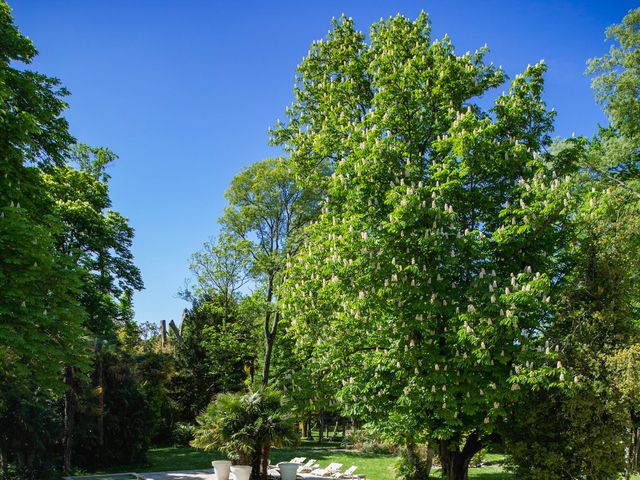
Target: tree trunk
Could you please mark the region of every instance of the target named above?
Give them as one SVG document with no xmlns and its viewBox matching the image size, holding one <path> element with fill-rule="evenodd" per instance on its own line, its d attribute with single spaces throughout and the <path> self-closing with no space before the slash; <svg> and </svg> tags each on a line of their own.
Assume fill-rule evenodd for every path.
<svg viewBox="0 0 640 480">
<path fill-rule="evenodd" d="M 336 420 L 332 435 L 332 439 L 334 442 L 337 438 L 338 429 L 339 425 L 339 421 L 337 420 Z"/>
<path fill-rule="evenodd" d="M 624 480 L 630 480 L 633 474 L 638 469 L 638 455 L 640 448 L 640 429 L 631 427 L 628 431 L 630 438 L 630 443 L 625 449 L 626 465 L 625 467 Z"/>
<path fill-rule="evenodd" d="M 265 478 L 268 472 L 269 461 L 271 446 L 270 444 L 267 444 L 263 446 L 262 452 L 261 473 Z"/>
<path fill-rule="evenodd" d="M 270 377 L 270 367 L 273 348 L 275 337 L 275 331 L 272 335 L 270 332 L 265 332 L 265 351 L 263 367 L 262 380 L 262 385 L 267 387 Z"/>
<path fill-rule="evenodd" d="M 167 341 L 167 332 L 166 319 L 165 321 L 164 319 L 160 321 L 161 331 L 161 351 L 164 352 L 166 347 Z"/>
<path fill-rule="evenodd" d="M 461 452 L 456 446 L 452 447 L 449 440 L 440 440 L 440 460 L 442 465 L 444 477 L 448 480 L 468 480 L 468 471 L 470 462 L 473 456 L 483 447 L 479 441 L 477 432 L 473 432 L 467 439 Z"/>
<path fill-rule="evenodd" d="M 323 442 L 324 436 L 324 428 L 325 424 L 324 419 L 324 410 L 321 408 L 319 411 L 318 419 L 319 419 L 318 425 L 319 431 L 318 442 L 321 444 Z"/>
<path fill-rule="evenodd" d="M 96 352 L 98 357 L 98 412 L 97 425 L 99 440 L 99 445 L 102 446 L 104 445 L 104 396 L 103 365 L 102 356 L 100 352 Z"/>
<path fill-rule="evenodd" d="M 632 468 L 635 473 L 640 465 L 640 428 L 636 426 L 633 430 L 634 434 L 634 445 L 632 451 Z"/>
<path fill-rule="evenodd" d="M 428 478 L 433 466 L 433 460 L 435 455 L 435 451 L 434 450 L 431 446 L 431 444 L 427 444 L 427 456 L 426 460 L 427 476 Z"/>
<path fill-rule="evenodd" d="M 260 480 L 261 476 L 260 472 L 262 463 L 262 446 L 259 446 L 255 449 L 251 465 L 252 466 L 251 475 L 251 479 L 256 480 Z"/>
<path fill-rule="evenodd" d="M 8 460 L 7 456 L 8 454 L 6 446 L 6 438 L 3 434 L 0 438 L 0 470 L 2 475 L 2 479 L 8 480 Z"/>
<path fill-rule="evenodd" d="M 66 474 L 70 473 L 71 467 L 71 463 L 75 422 L 75 417 L 77 408 L 77 404 L 75 391 L 73 367 L 67 366 L 64 369 L 64 381 L 67 386 L 64 396 L 64 417 L 63 450 L 63 470 Z"/>
<path fill-rule="evenodd" d="M 279 313 L 276 309 L 273 313 L 270 309 L 272 305 L 274 293 L 273 291 L 274 287 L 273 285 L 275 273 L 270 273 L 268 281 L 268 286 L 266 300 L 268 307 L 265 317 L 264 329 L 265 341 L 265 352 L 263 366 L 262 385 L 266 387 L 269 381 L 270 369 L 273 348 L 276 336 L 279 319 Z"/>
</svg>

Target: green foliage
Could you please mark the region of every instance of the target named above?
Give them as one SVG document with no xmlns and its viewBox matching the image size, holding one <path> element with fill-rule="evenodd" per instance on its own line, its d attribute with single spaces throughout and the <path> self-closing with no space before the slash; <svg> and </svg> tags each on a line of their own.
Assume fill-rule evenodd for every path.
<svg viewBox="0 0 640 480">
<path fill-rule="evenodd" d="M 76 453 L 75 464 L 81 468 L 90 469 L 112 465 L 129 465 L 143 460 L 146 451 L 154 434 L 154 404 L 156 400 L 146 391 L 142 379 L 142 367 L 137 359 L 115 348 L 104 348 L 100 353 L 99 367 L 102 371 L 102 382 L 98 383 L 98 374 L 92 385 L 82 385 L 79 390 L 79 408 L 77 422 L 75 429 Z M 99 394 L 104 394 L 104 409 L 101 413 L 98 399 Z M 101 416 L 103 424 L 103 434 L 101 440 L 98 422 Z"/>
<path fill-rule="evenodd" d="M 169 389 L 177 420 L 192 423 L 219 392 L 237 391 L 244 388 L 246 379 L 252 373 L 245 371 L 247 367 L 251 368 L 257 353 L 257 335 L 252 323 L 255 317 L 250 307 L 247 313 L 245 301 L 238 302 L 219 294 L 196 301 L 191 309 L 187 311 L 183 319 L 181 340 L 174 340 L 173 357 L 175 361 L 175 371 L 171 377 Z"/>
<path fill-rule="evenodd" d="M 317 204 L 317 189 L 302 189 L 296 184 L 289 161 L 283 158 L 273 158 L 254 163 L 235 176 L 225 194 L 228 204 L 220 221 L 225 231 L 230 235 L 243 240 L 251 261 L 250 268 L 253 275 L 257 278 L 273 276 L 275 272 L 281 271 L 287 254 L 293 254 L 299 247 L 299 238 L 294 234 L 313 218 Z"/>
<path fill-rule="evenodd" d="M 187 446 L 194 439 L 196 428 L 196 426 L 191 424 L 178 422 L 180 423 L 176 423 L 173 429 L 173 434 L 172 438 L 175 445 Z"/>
<path fill-rule="evenodd" d="M 395 465 L 396 480 L 415 480 L 428 479 L 430 474 L 433 462 L 433 451 L 429 451 L 427 447 L 419 448 L 410 443 L 400 448 L 400 455 Z"/>
<path fill-rule="evenodd" d="M 6 418 L 30 408 L 32 418 L 40 418 L 45 412 L 43 395 L 55 400 L 67 388 L 66 399 L 73 405 L 90 369 L 92 337 L 115 339 L 116 323 L 131 321 L 131 292 L 142 287 L 140 273 L 133 263 L 130 248 L 134 232 L 121 215 L 111 210 L 105 166 L 116 158 L 109 150 L 75 144 L 62 113 L 67 106 L 63 99 L 67 93 L 58 80 L 24 69 L 36 55 L 35 47 L 13 26 L 8 5 L 0 1 L 0 253 L 0 374 L 2 392 L 12 392 L 13 408 L 9 399 L 0 398 L 0 416 Z M 29 435 L 25 432 L 14 435 L 7 429 L 0 436 L 1 453 L 21 465 L 53 463 L 58 460 L 50 451 L 52 437 L 59 436 L 61 418 L 57 415 L 41 422 L 42 433 Z M 117 443 L 130 455 L 138 455 L 137 441 Z M 21 450 L 29 448 L 28 461 L 21 459 Z M 70 434 L 73 426 L 70 419 L 65 435 Z M 127 397 L 113 397 L 113 405 Z M 24 404 L 16 411 L 15 398 Z M 93 394 L 79 402 L 95 400 Z M 22 439 L 19 447 L 11 438 Z M 113 424 L 105 423 L 105 434 Z M 24 425 L 28 425 L 31 419 L 23 418 Z"/>
<path fill-rule="evenodd" d="M 617 478 L 623 469 L 626 445 L 627 479 L 631 474 L 635 441 L 633 409 L 624 393 L 626 379 L 634 380 L 624 373 L 633 370 L 632 344 L 638 340 L 640 280 L 636 274 L 640 265 L 639 209 L 640 205 L 638 158 L 637 116 L 639 73 L 637 69 L 638 43 L 637 25 L 639 10 L 629 12 L 621 25 L 610 28 L 606 34 L 621 43 L 602 58 L 590 61 L 588 73 L 596 74 L 593 85 L 611 121 L 610 127 L 602 130 L 590 141 L 578 138 L 562 142 L 555 146 L 555 155 L 577 168 L 572 193 L 577 200 L 571 216 L 563 227 L 567 233 L 565 247 L 557 256 L 563 267 L 563 275 L 558 278 L 557 314 L 547 333 L 551 341 L 561 346 L 561 362 L 575 373 L 575 387 L 568 391 L 552 391 L 545 395 L 533 392 L 515 405 L 503 433 L 511 456 L 512 468 L 522 479 Z"/>
<path fill-rule="evenodd" d="M 433 439 L 452 452 L 471 456 L 480 445 L 461 451 L 466 438 L 481 439 L 493 432 L 496 420 L 506 415 L 505 406 L 519 397 L 521 385 L 564 384 L 565 372 L 553 347 L 542 336 L 552 315 L 551 288 L 558 269 L 554 255 L 564 236 L 558 227 L 573 204 L 568 179 L 558 178 L 552 167 L 557 159 L 546 153 L 553 116 L 542 102 L 544 64 L 527 67 L 486 112 L 476 103 L 477 97 L 504 81 L 504 73 L 483 61 L 486 49 L 458 56 L 448 38 L 432 42 L 426 14 L 412 22 L 400 16 L 372 25 L 369 44 L 349 19 L 339 19 L 325 41 L 316 42 L 298 69 L 295 104 L 287 110 L 288 123 L 276 126 L 273 140 L 287 148 L 300 181 L 322 181 L 328 193 L 318 220 L 304 230 L 306 243 L 287 264 L 287 280 L 279 295 L 301 358 L 309 358 L 313 369 L 337 386 L 344 411 L 378 424 L 390 435 Z"/>
<path fill-rule="evenodd" d="M 264 348 L 262 383 L 265 387 L 270 381 L 271 358 L 280 320 L 280 312 L 276 303 L 277 290 L 282 281 L 282 273 L 287 257 L 295 254 L 301 245 L 300 230 L 316 216 L 321 190 L 312 185 L 301 188 L 295 180 L 290 162 L 285 158 L 273 158 L 254 163 L 234 177 L 229 188 L 225 193 L 228 205 L 220 222 L 226 235 L 219 239 L 225 243 L 234 240 L 237 246 L 233 249 L 248 256 L 246 268 L 259 288 L 255 291 L 262 294 L 259 303 L 263 318 Z"/>
<path fill-rule="evenodd" d="M 620 24 L 609 27 L 606 32 L 606 38 L 615 42 L 611 47 L 608 53 L 602 57 L 590 60 L 589 64 L 588 73 L 597 75 L 594 79 L 592 85 L 596 93 L 597 100 L 604 105 L 606 112 L 609 116 L 613 127 L 620 130 L 626 137 L 640 139 L 640 127 L 637 120 L 640 116 L 640 43 L 640 7 L 629 11 Z"/>
<path fill-rule="evenodd" d="M 504 429 L 510 467 L 517 479 L 532 480 L 557 480 L 574 478 L 597 479 L 618 479 L 623 466 L 623 453 L 624 445 L 620 443 L 622 429 L 624 425 L 624 415 L 617 405 L 611 405 L 603 386 L 585 382 L 569 397 L 559 392 L 536 392 L 515 406 Z"/>
<path fill-rule="evenodd" d="M 190 268 L 195 278 L 196 283 L 194 292 L 189 294 L 192 300 L 198 298 L 205 298 L 213 294 L 219 295 L 227 303 L 237 301 L 240 289 L 249 281 L 249 243 L 245 240 L 240 240 L 228 234 L 223 234 L 215 241 L 205 242 L 202 249 L 192 255 Z"/>
<path fill-rule="evenodd" d="M 60 423 L 61 417 L 59 409 L 55 401 L 39 393 L 24 396 L 24 392 L 9 382 L 2 382 L 0 396 L 0 431 L 4 432 L 0 439 L 2 452 L 7 456 L 7 461 L 18 471 L 12 473 L 19 479 L 37 479 L 46 478 L 50 472 L 55 471 L 59 457 L 58 449 L 61 432 Z"/>
<path fill-rule="evenodd" d="M 343 441 L 344 446 L 350 449 L 356 450 L 363 453 L 379 454 L 384 453 L 386 454 L 393 453 L 397 450 L 397 445 L 395 445 L 389 440 L 385 440 L 381 439 L 379 434 L 363 428 L 349 431 Z"/>
<path fill-rule="evenodd" d="M 82 326 L 84 313 L 76 301 L 81 284 L 80 272 L 64 254 L 57 250 L 54 236 L 64 228 L 48 196 L 40 174 L 44 169 L 63 164 L 73 140 L 68 131 L 67 123 L 61 115 L 66 106 L 64 99 L 66 92 L 55 79 L 17 67 L 31 62 L 37 53 L 30 40 L 20 34 L 12 22 L 9 6 L 0 1 L 0 133 L 0 256 L 0 375 L 4 380 L 24 387 L 26 393 L 37 387 L 46 392 L 60 393 L 63 388 L 61 366 L 67 364 L 87 369 L 87 342 Z"/>
<path fill-rule="evenodd" d="M 637 472 L 640 466 L 640 342 L 618 351 L 607 358 L 608 369 L 611 375 L 610 382 L 613 386 L 613 396 L 620 402 L 619 409 L 625 412 L 626 441 L 625 446 L 625 478 L 628 479 L 632 473 Z"/>
<path fill-rule="evenodd" d="M 73 258 L 83 271 L 83 291 L 79 299 L 88 315 L 85 324 L 94 335 L 113 338 L 117 322 L 123 318 L 119 308 L 123 297 L 131 295 L 132 291 L 143 289 L 140 271 L 133 263 L 133 257 L 130 250 L 134 233 L 127 220 L 117 212 L 110 210 L 111 204 L 107 182 L 109 177 L 104 168 L 117 157 L 107 149 L 77 145 L 72 156 L 82 170 L 78 170 L 69 165 L 50 168 L 43 176 L 49 194 L 55 204 L 55 214 L 66 226 L 57 239 L 61 250 Z"/>
</svg>

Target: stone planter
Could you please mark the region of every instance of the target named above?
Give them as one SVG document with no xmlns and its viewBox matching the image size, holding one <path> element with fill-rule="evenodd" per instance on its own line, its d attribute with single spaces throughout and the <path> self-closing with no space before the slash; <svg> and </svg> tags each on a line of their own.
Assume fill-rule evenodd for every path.
<svg viewBox="0 0 640 480">
<path fill-rule="evenodd" d="M 236 480 L 250 480 L 252 468 L 251 466 L 243 465 L 236 465 L 231 467 L 231 472 Z"/>
<path fill-rule="evenodd" d="M 286 462 L 282 462 L 278 464 L 278 466 L 281 476 L 281 480 L 296 480 L 297 471 L 300 464 L 296 463 Z"/>
<path fill-rule="evenodd" d="M 215 473 L 217 480 L 229 480 L 232 462 L 228 461 L 218 460 L 220 461 L 213 461 L 212 463 Z"/>
</svg>

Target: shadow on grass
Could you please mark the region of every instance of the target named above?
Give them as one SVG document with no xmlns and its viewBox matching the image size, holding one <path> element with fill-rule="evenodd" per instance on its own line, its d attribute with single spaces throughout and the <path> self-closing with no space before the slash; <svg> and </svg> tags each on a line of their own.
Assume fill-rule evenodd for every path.
<svg viewBox="0 0 640 480">
<path fill-rule="evenodd" d="M 481 473 L 483 472 L 478 472 L 474 474 L 470 473 L 469 480 L 513 480 L 516 478 L 511 475 L 507 473 L 495 472 L 489 472 Z M 437 476 L 431 475 L 428 480 L 441 480 L 444 478 L 438 474 Z"/>
</svg>

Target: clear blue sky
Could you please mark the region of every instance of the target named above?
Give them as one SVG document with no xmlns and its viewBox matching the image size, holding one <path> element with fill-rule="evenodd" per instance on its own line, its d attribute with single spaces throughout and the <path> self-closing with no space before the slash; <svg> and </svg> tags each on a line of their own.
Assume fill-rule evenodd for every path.
<svg viewBox="0 0 640 480">
<path fill-rule="evenodd" d="M 544 58 L 548 65 L 546 101 L 558 111 L 557 135 L 591 134 L 604 119 L 583 74 L 586 59 L 605 53 L 604 28 L 619 21 L 636 4 L 626 1 L 355 1 L 227 2 L 178 0 L 9 0 L 18 28 L 33 40 L 40 53 L 34 68 L 60 78 L 72 93 L 67 117 L 75 137 L 87 144 L 107 146 L 121 156 L 111 170 L 113 207 L 128 217 L 137 234 L 133 250 L 147 288 L 135 297 L 137 321 L 179 320 L 184 303 L 175 296 L 188 274 L 189 255 L 216 232 L 216 222 L 224 207 L 223 193 L 234 174 L 251 162 L 279 153 L 267 144 L 267 132 L 291 101 L 294 70 L 307 51 L 311 42 L 326 35 L 332 17 L 345 13 L 355 19 L 360 29 L 366 31 L 372 22 L 399 12 L 413 18 L 423 9 L 430 14 L 436 37 L 448 32 L 460 53 L 488 44 L 493 62 L 503 65 L 512 78 L 526 66 Z"/>
</svg>

